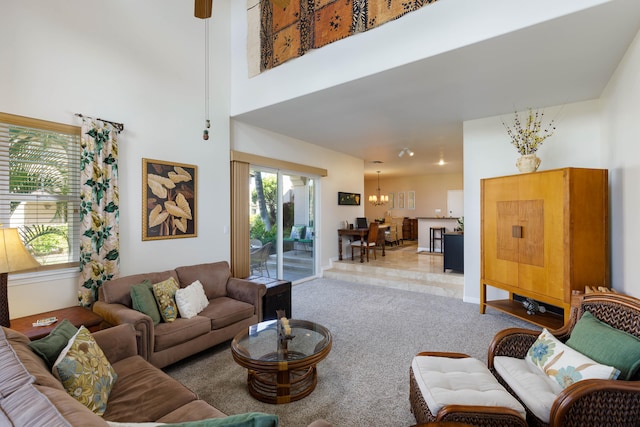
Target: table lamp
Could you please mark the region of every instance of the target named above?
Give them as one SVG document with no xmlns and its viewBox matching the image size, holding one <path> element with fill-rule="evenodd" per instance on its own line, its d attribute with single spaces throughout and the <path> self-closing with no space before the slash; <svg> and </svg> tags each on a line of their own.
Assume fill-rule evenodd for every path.
<svg viewBox="0 0 640 427">
<path fill-rule="evenodd" d="M 10 323 L 8 301 L 8 273 L 11 273 L 35 268 L 40 265 L 32 256 L 25 247 L 22 242 L 16 228 L 5 228 L 0 230 L 0 326 L 10 327 Z"/>
</svg>

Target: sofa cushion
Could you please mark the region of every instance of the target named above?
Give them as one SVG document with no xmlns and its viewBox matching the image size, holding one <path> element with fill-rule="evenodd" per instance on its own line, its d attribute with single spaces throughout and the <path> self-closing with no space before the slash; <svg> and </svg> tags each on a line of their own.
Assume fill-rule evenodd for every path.
<svg viewBox="0 0 640 427">
<path fill-rule="evenodd" d="M 131 286 L 130 291 L 132 302 L 132 308 L 149 316 L 156 326 L 161 320 L 161 315 L 153 291 L 153 284 L 146 278 L 142 283 L 136 284 Z"/>
<path fill-rule="evenodd" d="M 175 300 L 175 294 L 179 287 L 177 283 L 173 277 L 171 277 L 166 280 L 158 283 L 153 283 L 153 291 L 162 319 L 166 322 L 174 322 L 178 315 L 178 312 Z"/>
<path fill-rule="evenodd" d="M 198 279 L 194 282 L 185 288 L 181 288 L 177 290 L 175 296 L 176 304 L 181 317 L 186 318 L 190 318 L 195 316 L 205 308 L 209 303 L 201 283 Z"/>
<path fill-rule="evenodd" d="M 67 319 L 63 319 L 47 336 L 29 343 L 29 347 L 44 360 L 48 367 L 52 368 L 61 351 L 67 346 L 68 342 L 79 330 Z"/>
<path fill-rule="evenodd" d="M 66 390 L 81 403 L 98 415 L 102 415 L 105 411 L 111 390 L 117 379 L 117 374 L 87 329 L 82 325 L 77 334 L 70 340 L 68 345 L 60 354 L 53 367 L 54 375 L 59 378 Z"/>
<path fill-rule="evenodd" d="M 176 268 L 176 272 L 182 287 L 186 286 L 199 279 L 202 284 L 208 299 L 210 300 L 217 297 L 226 296 L 227 294 L 226 286 L 228 281 L 231 276 L 229 265 L 225 260 L 220 262 L 203 264 L 189 266 L 185 266 Z"/>
<path fill-rule="evenodd" d="M 43 386 L 35 385 L 36 389 L 43 395 L 47 397 L 57 410 L 71 426 L 102 426 L 106 427 L 107 423 L 99 416 L 94 413 L 68 394 L 66 391 Z M 56 424 L 44 424 L 42 425 L 52 426 Z M 28 424 L 32 426 L 37 424 Z"/>
<path fill-rule="evenodd" d="M 177 280 L 178 278 L 174 269 L 161 272 L 145 273 L 132 275 L 110 280 L 104 283 L 99 290 L 99 300 L 109 303 L 117 303 L 122 304 L 128 307 L 132 307 L 132 303 L 130 291 L 131 286 L 143 282 L 146 278 L 152 283 L 158 283 L 172 277 Z"/>
<path fill-rule="evenodd" d="M 551 408 L 560 390 L 559 384 L 552 380 L 536 367 L 523 359 L 501 356 L 494 357 L 494 366 L 497 372 L 523 403 L 536 417 L 547 423 L 549 422 Z"/>
<path fill-rule="evenodd" d="M 24 385 L 33 383 L 35 379 L 29 373 L 25 367 L 21 362 L 6 337 L 4 332 L 4 328 L 0 328 L 0 397 L 6 397 Z"/>
<path fill-rule="evenodd" d="M 211 323 L 207 317 L 197 316 L 189 319 L 179 318 L 170 323 L 161 323 L 155 327 L 154 342 L 155 340 L 154 351 L 158 352 L 174 346 L 191 340 L 199 336 L 209 333 L 211 330 Z"/>
<path fill-rule="evenodd" d="M 545 328 L 530 348 L 526 355 L 525 360 L 532 364 L 552 379 L 556 381 L 561 388 L 565 388 L 574 383 L 586 379 L 615 379 L 619 376 L 620 371 L 614 367 L 600 364 L 566 345 L 560 341 Z"/>
<path fill-rule="evenodd" d="M 225 417 L 227 415 L 202 400 L 195 400 L 184 405 L 165 415 L 157 421 L 166 423 L 188 421 L 193 421 L 201 419 L 219 417 Z"/>
<path fill-rule="evenodd" d="M 211 323 L 211 330 L 220 329 L 248 318 L 254 315 L 255 311 L 255 307 L 251 304 L 226 297 L 219 297 L 209 301 L 209 305 L 200 314 L 200 316 L 204 316 L 210 319 Z"/>
<path fill-rule="evenodd" d="M 165 415 L 197 399 L 197 395 L 162 371 L 147 362 L 139 356 L 133 356 L 116 362 L 113 366 L 119 378 L 112 390 L 106 412 L 103 416 L 104 420 L 122 422 L 143 422 L 159 420 Z"/>
<path fill-rule="evenodd" d="M 64 390 L 62 385 L 59 380 L 55 378 L 50 369 L 42 358 L 33 352 L 29 346 L 29 338 L 14 330 L 10 329 L 3 329 L 8 341 L 19 360 L 26 369 L 35 379 L 35 384 L 37 384 Z"/>
<path fill-rule="evenodd" d="M 22 387 L 4 399 L 0 400 L 0 413 L 4 414 L 12 426 L 64 426 L 89 425 L 94 426 L 107 425 L 98 417 L 89 411 L 61 390 L 49 389 L 51 391 L 61 393 L 54 401 L 39 391 L 47 387 L 39 389 L 36 385 L 29 384 Z M 71 419 L 66 419 L 56 406 L 62 406 Z M 75 417 L 71 416 L 74 411 L 69 408 L 74 408 L 81 416 Z"/>
<path fill-rule="evenodd" d="M 614 366 L 621 371 L 619 378 L 625 380 L 632 379 L 640 366 L 640 339 L 628 333 L 615 328 L 599 320 L 586 310 L 574 327 L 566 344 L 575 350 L 602 364 Z"/>
</svg>

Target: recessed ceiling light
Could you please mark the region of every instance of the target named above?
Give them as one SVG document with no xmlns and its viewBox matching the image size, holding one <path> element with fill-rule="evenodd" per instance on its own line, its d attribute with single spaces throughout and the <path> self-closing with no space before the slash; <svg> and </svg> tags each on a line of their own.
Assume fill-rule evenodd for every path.
<svg viewBox="0 0 640 427">
<path fill-rule="evenodd" d="M 398 154 L 398 157 L 403 157 L 404 154 L 408 154 L 410 157 L 414 156 L 415 153 L 410 149 L 408 148 L 402 148 Z"/>
</svg>

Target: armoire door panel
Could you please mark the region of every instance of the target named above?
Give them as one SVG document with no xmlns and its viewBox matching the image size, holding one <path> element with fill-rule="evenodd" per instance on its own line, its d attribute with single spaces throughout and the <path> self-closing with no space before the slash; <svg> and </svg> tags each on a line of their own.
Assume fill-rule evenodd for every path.
<svg viewBox="0 0 640 427">
<path fill-rule="evenodd" d="M 522 238 L 518 239 L 518 250 L 519 254 L 518 263 L 541 267 L 544 267 L 545 242 L 544 211 L 544 200 L 523 200 L 519 202 L 519 216 L 518 223 L 522 228 Z"/>
</svg>

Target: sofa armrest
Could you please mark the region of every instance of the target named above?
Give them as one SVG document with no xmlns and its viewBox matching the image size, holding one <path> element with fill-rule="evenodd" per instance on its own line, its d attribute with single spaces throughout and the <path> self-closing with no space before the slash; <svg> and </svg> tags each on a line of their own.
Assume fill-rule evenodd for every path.
<svg viewBox="0 0 640 427">
<path fill-rule="evenodd" d="M 227 283 L 227 295 L 231 298 L 254 305 L 259 321 L 262 321 L 263 316 L 262 309 L 262 298 L 266 293 L 266 286 L 263 284 L 254 283 L 244 279 L 235 278 L 231 277 Z"/>
<path fill-rule="evenodd" d="M 111 328 L 105 329 L 92 333 L 93 337 L 111 364 L 119 361 L 134 356 L 138 355 L 136 336 L 136 332 L 131 324 L 123 324 Z"/>
<path fill-rule="evenodd" d="M 495 356 L 506 356 L 523 359 L 529 349 L 540 335 L 540 331 L 520 328 L 508 328 L 497 333 L 490 344 L 488 351 L 488 367 L 492 372 L 494 368 L 493 361 Z"/>
<path fill-rule="evenodd" d="M 124 324 L 128 324 L 132 325 L 136 332 L 138 352 L 145 360 L 149 360 L 154 344 L 154 324 L 150 317 L 143 313 L 137 311 L 122 304 L 115 303 L 111 304 L 103 301 L 96 301 L 93 306 L 93 311 L 102 316 L 105 322 L 113 326 Z"/>
</svg>

